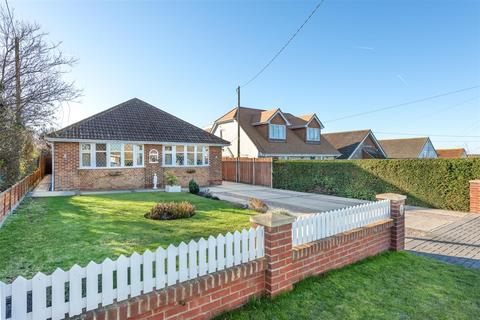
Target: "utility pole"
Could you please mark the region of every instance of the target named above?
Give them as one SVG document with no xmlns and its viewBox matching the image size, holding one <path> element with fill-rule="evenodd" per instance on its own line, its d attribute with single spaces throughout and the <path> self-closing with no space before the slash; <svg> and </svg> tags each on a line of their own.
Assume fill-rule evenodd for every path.
<svg viewBox="0 0 480 320">
<path fill-rule="evenodd" d="M 240 180 L 240 86 L 238 86 L 237 89 L 237 110 L 236 114 L 237 126 L 237 152 L 236 171 L 236 181 L 239 182 Z"/>
<path fill-rule="evenodd" d="M 20 117 L 21 111 L 20 113 L 21 105 L 21 99 L 20 68 L 20 60 L 19 43 L 19 39 L 16 35 L 15 40 L 15 67 L 16 89 L 16 116 L 17 126 L 21 121 Z"/>
</svg>

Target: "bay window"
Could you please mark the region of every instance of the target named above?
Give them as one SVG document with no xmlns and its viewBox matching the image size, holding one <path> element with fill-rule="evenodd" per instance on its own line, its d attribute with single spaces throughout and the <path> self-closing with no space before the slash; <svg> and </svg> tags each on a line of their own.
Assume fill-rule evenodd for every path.
<svg viewBox="0 0 480 320">
<path fill-rule="evenodd" d="M 110 168 L 133 167 L 139 167 L 143 166 L 143 145 L 128 143 L 80 143 L 80 168 Z"/>
<path fill-rule="evenodd" d="M 204 166 L 209 164 L 209 150 L 208 146 L 194 145 L 163 145 L 163 165 L 166 166 L 178 167 L 187 166 Z"/>
<path fill-rule="evenodd" d="M 320 141 L 320 128 L 307 128 L 307 140 L 310 141 Z"/>
</svg>

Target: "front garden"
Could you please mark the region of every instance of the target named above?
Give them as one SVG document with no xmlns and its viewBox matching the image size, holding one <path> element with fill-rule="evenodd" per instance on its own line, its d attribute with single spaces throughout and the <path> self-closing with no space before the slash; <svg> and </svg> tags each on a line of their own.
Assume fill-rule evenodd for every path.
<svg viewBox="0 0 480 320">
<path fill-rule="evenodd" d="M 91 260 L 100 262 L 108 257 L 115 259 L 121 254 L 129 255 L 135 251 L 141 253 L 147 249 L 151 250 L 161 246 L 166 248 L 169 244 L 177 245 L 181 242 L 250 227 L 249 217 L 256 212 L 242 209 L 225 201 L 212 200 L 186 193 L 147 192 L 149 193 L 131 193 L 26 199 L 0 230 L 0 281 L 10 282 L 17 276 L 31 277 L 37 272 L 51 273 L 58 267 L 67 270 L 76 263 L 84 267 Z M 188 201 L 196 207 L 195 215 L 187 219 L 173 220 L 154 220 L 145 218 L 144 214 L 151 210 L 155 204 L 161 201 Z"/>
</svg>

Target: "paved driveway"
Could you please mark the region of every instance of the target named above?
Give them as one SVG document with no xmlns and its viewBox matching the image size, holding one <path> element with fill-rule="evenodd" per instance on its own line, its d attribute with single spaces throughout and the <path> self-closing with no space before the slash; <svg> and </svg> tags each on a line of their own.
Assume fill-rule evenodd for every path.
<svg viewBox="0 0 480 320">
<path fill-rule="evenodd" d="M 412 208 L 406 212 L 406 249 L 412 252 L 446 262 L 474 268 L 480 268 L 480 215 L 476 214 L 421 208 Z"/>
<path fill-rule="evenodd" d="M 367 202 L 369 201 L 316 194 L 269 188 L 270 187 L 255 186 L 244 184 L 223 181 L 223 185 L 219 186 L 211 187 L 210 191 L 221 199 L 242 204 L 246 204 L 249 198 L 255 197 L 261 199 L 271 208 L 284 208 L 296 214 L 314 213 L 343 208 Z"/>
</svg>

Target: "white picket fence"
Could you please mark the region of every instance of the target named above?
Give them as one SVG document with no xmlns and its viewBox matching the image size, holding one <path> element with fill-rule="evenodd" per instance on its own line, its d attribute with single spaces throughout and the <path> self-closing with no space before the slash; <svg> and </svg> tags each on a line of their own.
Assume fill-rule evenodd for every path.
<svg viewBox="0 0 480 320">
<path fill-rule="evenodd" d="M 178 247 L 171 245 L 165 250 L 161 246 L 154 252 L 148 250 L 141 255 L 136 252 L 129 257 L 121 255 L 115 262 L 108 258 L 99 264 L 92 261 L 85 267 L 74 265 L 68 272 L 58 269 L 50 275 L 39 273 L 29 280 L 19 276 L 9 285 L 0 282 L 0 320 L 9 319 L 19 320 L 30 319 L 41 320 L 48 319 L 57 320 L 81 314 L 84 308 L 88 311 L 98 308 L 100 304 L 104 306 L 169 286 L 260 258 L 264 256 L 264 227 L 258 227 L 215 237 L 211 236 L 206 240 L 202 238 L 196 242 L 192 240 L 187 244 L 182 242 Z"/>
<path fill-rule="evenodd" d="M 300 217 L 293 223 L 292 230 L 292 242 L 294 246 L 303 244 L 321 239 L 343 232 L 370 224 L 380 220 L 390 218 L 390 200 L 383 200 L 381 201 L 368 203 L 331 211 Z"/>
</svg>

